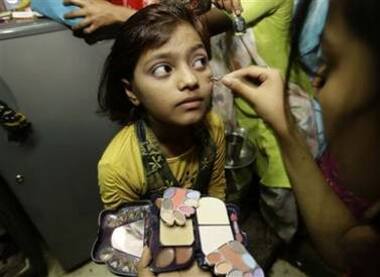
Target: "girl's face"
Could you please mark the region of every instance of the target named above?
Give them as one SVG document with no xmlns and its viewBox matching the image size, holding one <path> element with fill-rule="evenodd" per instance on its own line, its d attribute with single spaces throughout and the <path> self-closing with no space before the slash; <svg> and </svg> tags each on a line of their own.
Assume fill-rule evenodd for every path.
<svg viewBox="0 0 380 277">
<path fill-rule="evenodd" d="M 366 44 L 351 33 L 343 17 L 342 4 L 342 0 L 332 0 L 330 3 L 330 11 L 322 41 L 322 47 L 324 55 L 326 69 L 323 75 L 325 82 L 323 86 L 319 88 L 318 94 L 323 110 L 327 138 L 331 140 L 343 130 L 350 126 L 350 123 L 359 118 L 368 111 L 373 110 L 374 105 L 378 105 L 377 101 L 375 83 L 375 71 L 374 58 Z"/>
<path fill-rule="evenodd" d="M 197 123 L 202 120 L 208 110 L 212 91 L 211 70 L 208 61 L 208 56 L 201 39 L 198 34 L 190 24 L 183 23 L 177 26 L 171 36 L 170 40 L 162 46 L 155 49 L 149 50 L 142 54 L 138 61 L 134 73 L 134 78 L 132 82 L 132 89 L 126 92 L 134 105 L 142 105 L 147 112 L 149 120 L 175 126 L 188 126 Z"/>
</svg>

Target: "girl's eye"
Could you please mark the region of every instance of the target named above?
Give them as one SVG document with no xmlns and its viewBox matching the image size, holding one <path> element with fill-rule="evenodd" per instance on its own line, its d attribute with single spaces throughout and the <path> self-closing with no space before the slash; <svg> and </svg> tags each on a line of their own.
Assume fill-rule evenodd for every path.
<svg viewBox="0 0 380 277">
<path fill-rule="evenodd" d="M 202 57 L 198 57 L 194 60 L 193 64 L 193 68 L 200 70 L 205 69 L 207 67 L 208 63 L 208 58 L 205 56 L 200 56 Z"/>
<path fill-rule="evenodd" d="M 159 78 L 165 77 L 169 75 L 172 70 L 172 69 L 169 65 L 165 65 L 161 64 L 153 68 L 152 73 L 153 76 Z"/>
</svg>

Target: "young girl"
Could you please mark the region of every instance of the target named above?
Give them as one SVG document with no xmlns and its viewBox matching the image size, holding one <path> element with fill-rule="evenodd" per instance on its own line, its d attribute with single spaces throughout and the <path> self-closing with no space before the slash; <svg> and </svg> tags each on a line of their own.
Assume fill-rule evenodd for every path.
<svg viewBox="0 0 380 277">
<path fill-rule="evenodd" d="M 256 111 L 274 130 L 282 152 L 282 156 L 292 183 L 301 214 L 317 249 L 327 262 L 339 269 L 350 270 L 353 276 L 379 276 L 380 240 L 379 228 L 380 224 L 380 194 L 378 166 L 380 162 L 380 87 L 377 79 L 380 70 L 380 40 L 376 27 L 379 20 L 376 11 L 380 9 L 380 2 L 376 0 L 331 0 L 328 18 L 322 41 L 325 63 L 325 68 L 318 92 L 319 99 L 321 103 L 328 142 L 328 149 L 317 164 L 313 160 L 301 136 L 287 112 L 287 106 L 284 102 L 284 86 L 278 72 L 274 70 L 252 67 L 239 70 L 226 77 L 222 82 L 253 105 Z M 257 79 L 259 86 L 252 86 L 241 79 Z"/>
<path fill-rule="evenodd" d="M 210 101 L 212 90 L 212 73 L 208 64 L 209 50 L 209 39 L 200 22 L 185 9 L 178 7 L 171 8 L 155 4 L 142 9 L 127 20 L 115 42 L 107 60 L 98 96 L 100 107 L 112 120 L 117 121 L 125 126 L 111 141 L 98 164 L 98 174 L 101 198 L 106 208 L 115 207 L 122 203 L 150 197 L 154 195 L 160 195 L 167 187 L 178 186 L 195 189 L 221 199 L 225 198 L 224 153 L 224 129 L 220 119 L 210 112 Z"/>
</svg>

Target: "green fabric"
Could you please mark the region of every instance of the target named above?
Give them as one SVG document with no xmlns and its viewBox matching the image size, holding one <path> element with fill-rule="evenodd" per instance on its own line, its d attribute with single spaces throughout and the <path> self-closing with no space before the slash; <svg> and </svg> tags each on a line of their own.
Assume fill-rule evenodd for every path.
<svg viewBox="0 0 380 277">
<path fill-rule="evenodd" d="M 283 76 L 285 76 L 288 60 L 290 45 L 290 36 L 289 32 L 293 11 L 293 0 L 242 0 L 242 3 L 244 11 L 243 16 L 250 27 L 247 31 L 252 31 L 255 37 L 258 53 L 268 66 L 279 69 Z M 248 131 L 248 138 L 258 149 L 256 164 L 256 170 L 261 179 L 262 184 L 271 187 L 290 188 L 290 183 L 287 176 L 278 145 L 274 135 L 267 125 L 260 119 L 256 115 L 254 110 L 242 99 L 235 99 L 237 122 Z M 291 74 L 291 81 L 299 86 L 307 92 L 311 93 L 312 89 L 308 76 L 300 69 L 294 68 Z"/>
</svg>

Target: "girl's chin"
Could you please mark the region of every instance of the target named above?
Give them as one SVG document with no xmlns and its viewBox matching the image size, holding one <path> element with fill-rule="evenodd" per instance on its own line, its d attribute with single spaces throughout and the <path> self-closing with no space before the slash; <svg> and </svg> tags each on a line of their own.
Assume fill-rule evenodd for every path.
<svg viewBox="0 0 380 277">
<path fill-rule="evenodd" d="M 187 113 L 184 117 L 178 120 L 178 125 L 184 126 L 197 124 L 201 122 L 204 118 L 206 114 L 207 113 Z"/>
</svg>

